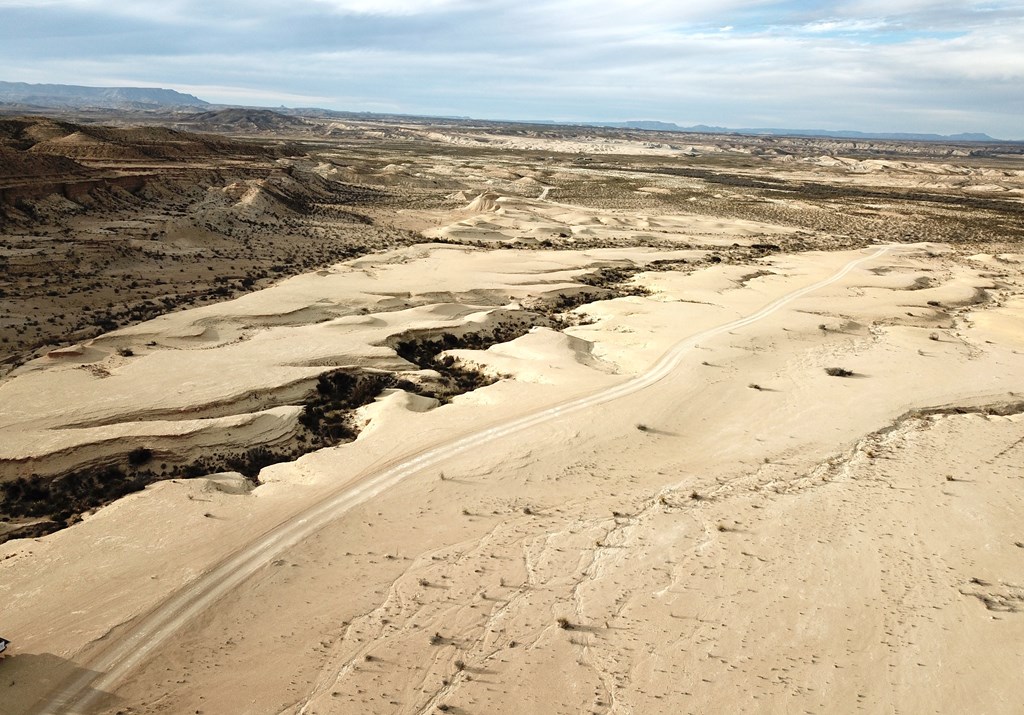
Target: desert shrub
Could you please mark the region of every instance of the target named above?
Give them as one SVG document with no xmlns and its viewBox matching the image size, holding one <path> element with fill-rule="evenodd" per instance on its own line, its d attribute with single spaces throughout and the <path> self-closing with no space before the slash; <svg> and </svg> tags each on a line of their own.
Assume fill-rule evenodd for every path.
<svg viewBox="0 0 1024 715">
<path fill-rule="evenodd" d="M 117 467 L 109 466 L 102 468 L 75 472 L 56 479 L 44 479 L 36 475 L 26 478 L 22 477 L 0 485 L 4 499 L 4 512 L 12 516 L 51 516 L 62 522 L 75 514 L 84 512 L 102 505 L 135 491 L 139 491 L 152 481 L 152 475 L 145 473 L 129 475 Z"/>
<path fill-rule="evenodd" d="M 855 373 L 852 371 L 844 368 L 838 367 L 829 367 L 825 368 L 825 372 L 830 376 L 837 377 L 850 377 Z"/>
<path fill-rule="evenodd" d="M 139 466 L 148 463 L 154 455 L 150 449 L 144 447 L 140 447 L 132 450 L 128 455 L 128 461 L 131 466 Z"/>
<path fill-rule="evenodd" d="M 254 480 L 262 469 L 267 466 L 289 460 L 291 456 L 282 453 L 273 451 L 265 447 L 256 447 L 240 455 L 233 455 L 226 460 L 227 467 L 238 472 L 249 479 Z"/>
</svg>

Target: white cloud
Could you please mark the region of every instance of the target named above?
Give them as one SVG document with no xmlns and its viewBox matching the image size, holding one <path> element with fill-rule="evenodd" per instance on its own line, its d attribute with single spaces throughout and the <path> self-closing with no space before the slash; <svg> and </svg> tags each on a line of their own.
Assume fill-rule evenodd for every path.
<svg viewBox="0 0 1024 715">
<path fill-rule="evenodd" d="M 377 15 L 418 15 L 466 8 L 471 6 L 470 0 L 313 0 L 313 2 L 326 6 L 337 12 L 343 13 Z"/>
<path fill-rule="evenodd" d="M 641 118 L 747 126 L 769 121 L 790 126 L 949 132 L 975 130 L 1018 137 L 1024 101 L 1024 6 L 1020 1 L 848 0 L 809 9 L 803 0 L 654 0 L 597 4 L 591 0 L 296 0 L 247 0 L 139 2 L 120 0 L 0 0 L 0 7 L 23 19 L 19 30 L 0 25 L 0 61 L 4 79 L 46 82 L 172 86 L 211 100 L 271 104 L 325 104 L 333 108 L 475 115 L 498 118 L 612 119 Z"/>
<path fill-rule="evenodd" d="M 831 20 L 808 23 L 799 28 L 804 32 L 813 33 L 856 33 L 877 31 L 890 27 L 890 23 L 881 19 L 846 19 L 842 20 Z"/>
</svg>

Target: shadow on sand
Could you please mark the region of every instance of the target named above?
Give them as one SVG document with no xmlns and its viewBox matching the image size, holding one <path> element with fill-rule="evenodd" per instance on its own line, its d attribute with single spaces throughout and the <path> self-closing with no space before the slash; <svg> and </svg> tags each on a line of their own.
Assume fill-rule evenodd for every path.
<svg viewBox="0 0 1024 715">
<path fill-rule="evenodd" d="M 74 683 L 90 683 L 101 674 L 81 667 L 72 661 L 50 653 L 19 653 L 15 643 L 0 659 L 0 711 L 7 715 L 66 715 L 71 715 L 84 712 L 65 703 L 55 701 L 59 694 Z M 76 701 L 87 700 L 91 703 L 88 710 L 94 710 L 100 701 L 110 706 L 114 696 L 110 693 L 97 691 L 86 685 L 76 693 Z"/>
</svg>

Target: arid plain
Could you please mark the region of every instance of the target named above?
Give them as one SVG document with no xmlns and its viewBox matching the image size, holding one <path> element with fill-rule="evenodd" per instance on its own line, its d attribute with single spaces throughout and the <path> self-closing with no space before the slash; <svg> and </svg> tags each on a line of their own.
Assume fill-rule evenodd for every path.
<svg viewBox="0 0 1024 715">
<path fill-rule="evenodd" d="M 15 644 L 0 668 L 5 713 L 532 713 L 1019 712 L 1024 633 L 1024 156 L 1021 145 L 948 144 L 706 135 L 426 120 L 302 117 L 233 110 L 195 117 L 0 118 L 3 376 L 0 380 L 0 633 Z"/>
</svg>

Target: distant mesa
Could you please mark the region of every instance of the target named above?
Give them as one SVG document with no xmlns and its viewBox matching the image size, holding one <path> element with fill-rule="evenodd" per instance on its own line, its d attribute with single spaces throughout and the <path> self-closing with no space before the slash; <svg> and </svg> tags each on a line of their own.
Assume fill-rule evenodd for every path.
<svg viewBox="0 0 1024 715">
<path fill-rule="evenodd" d="M 165 109 L 189 107 L 206 107 L 208 103 L 194 96 L 169 89 L 136 87 L 96 87 L 56 84 L 36 84 L 0 81 L 0 103 L 52 108 L 152 109 Z"/>
</svg>

